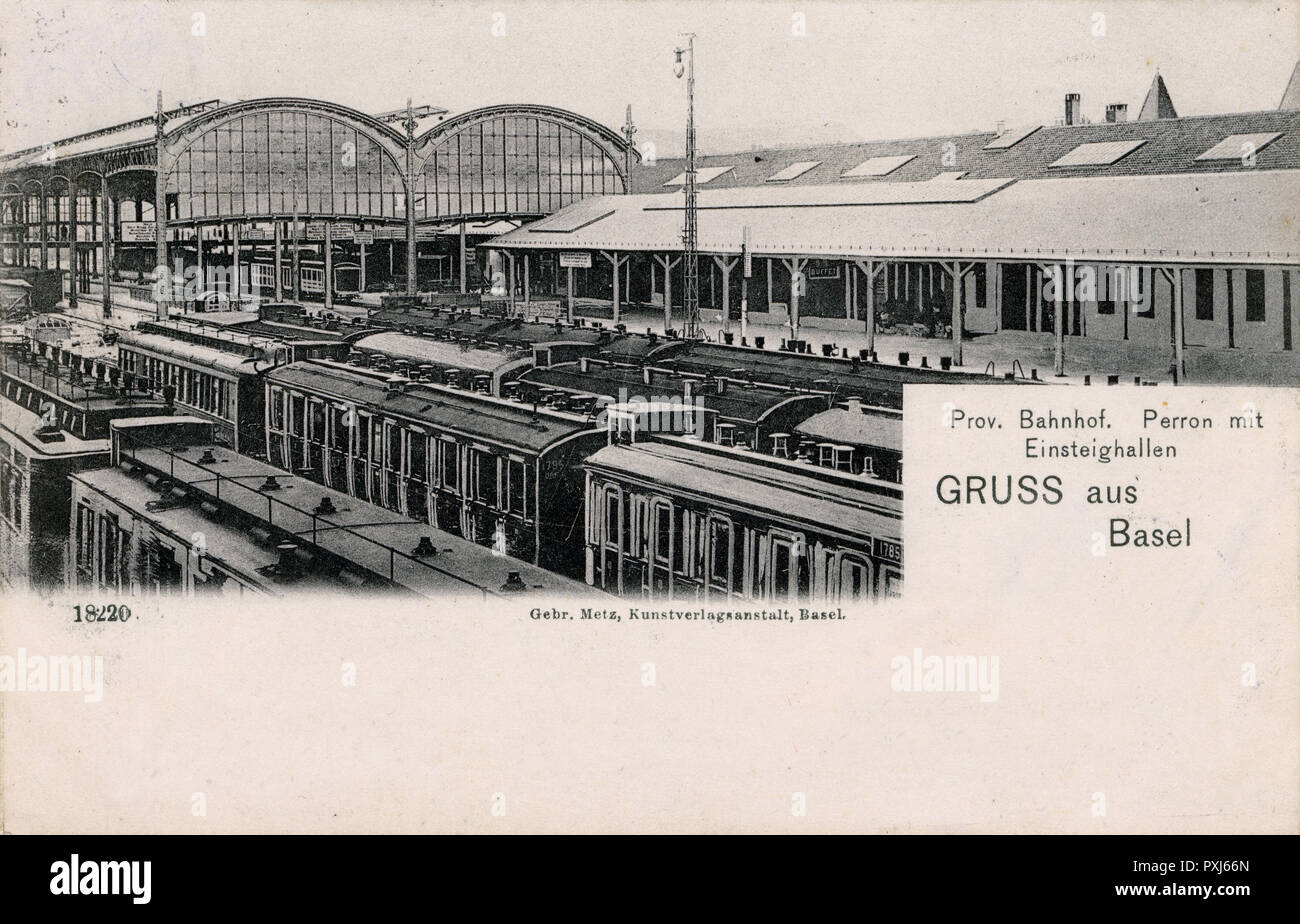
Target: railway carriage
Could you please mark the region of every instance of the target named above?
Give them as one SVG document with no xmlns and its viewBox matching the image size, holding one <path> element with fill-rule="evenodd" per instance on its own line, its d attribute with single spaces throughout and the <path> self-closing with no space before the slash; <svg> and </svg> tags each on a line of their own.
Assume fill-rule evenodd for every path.
<svg viewBox="0 0 1300 924">
<path fill-rule="evenodd" d="M 681 438 L 665 437 L 646 443 L 610 445 L 586 459 L 586 578 L 590 584 L 619 595 L 664 601 L 753 602 L 795 606 L 811 602 L 853 603 L 902 594 L 901 489 L 884 481 L 833 470 L 810 472 L 805 464 Z"/>
<path fill-rule="evenodd" d="M 265 433 L 262 425 L 264 393 L 260 375 L 275 362 L 273 356 L 243 354 L 174 338 L 163 333 L 127 331 L 118 340 L 119 364 L 123 375 L 134 381 L 145 381 L 155 393 L 171 395 L 177 406 L 217 423 L 216 440 L 242 453 L 259 454 L 265 450 Z"/>
<path fill-rule="evenodd" d="M 299 258 L 299 291 L 305 298 L 324 299 L 325 266 L 323 260 Z M 332 267 L 333 281 L 333 293 L 336 297 L 347 298 L 361 293 L 361 268 L 358 262 L 335 262 Z M 273 293 L 275 288 L 275 262 L 263 258 L 249 264 L 250 283 L 254 290 L 265 296 Z M 291 258 L 281 259 L 281 287 L 284 292 L 291 292 L 293 288 L 293 262 Z"/>
<path fill-rule="evenodd" d="M 326 361 L 292 363 L 268 373 L 266 385 L 266 427 L 271 461 L 326 485 L 501 552 L 568 575 L 581 576 L 582 460 L 606 441 L 606 435 L 585 417 L 530 407 L 457 388 L 406 379 L 382 372 Z"/>
</svg>

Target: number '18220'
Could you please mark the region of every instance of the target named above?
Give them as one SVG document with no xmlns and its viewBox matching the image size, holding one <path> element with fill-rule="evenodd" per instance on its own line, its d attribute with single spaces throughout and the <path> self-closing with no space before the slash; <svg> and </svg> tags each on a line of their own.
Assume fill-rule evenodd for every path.
<svg viewBox="0 0 1300 924">
<path fill-rule="evenodd" d="M 127 622 L 131 617 L 130 607 L 108 604 L 103 606 L 88 605 L 84 606 L 74 605 L 75 615 L 74 622 Z"/>
</svg>

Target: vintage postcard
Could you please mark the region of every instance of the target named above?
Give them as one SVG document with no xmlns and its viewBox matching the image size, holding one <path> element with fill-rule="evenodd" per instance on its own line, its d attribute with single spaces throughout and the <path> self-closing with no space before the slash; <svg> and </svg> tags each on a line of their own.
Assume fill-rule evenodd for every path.
<svg viewBox="0 0 1300 924">
<path fill-rule="evenodd" d="M 0 828 L 20 834 L 547 833 L 1296 834 L 1300 824 L 1300 4 L 1288 2 L 551 2 L 16 0 L 0 13 Z M 105 887 L 73 862 L 50 875 L 54 896 Z M 1184 868 L 1186 884 L 1219 888 L 1232 878 Z"/>
</svg>

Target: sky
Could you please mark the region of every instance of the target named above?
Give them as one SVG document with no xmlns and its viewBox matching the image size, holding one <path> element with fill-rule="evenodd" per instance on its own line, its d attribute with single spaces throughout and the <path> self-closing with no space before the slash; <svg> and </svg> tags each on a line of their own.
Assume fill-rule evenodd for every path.
<svg viewBox="0 0 1300 924">
<path fill-rule="evenodd" d="M 703 2 L 431 2 L 427 0 L 153 0 L 8 0 L 0 6 L 0 150 L 14 150 L 151 113 L 159 89 L 167 106 L 215 98 L 230 101 L 277 95 L 318 97 L 373 113 L 403 106 L 407 98 L 457 111 L 498 103 L 539 103 L 573 110 L 618 129 L 630 103 L 640 142 L 653 138 L 670 148 L 685 122 L 685 82 L 673 76 L 673 51 L 686 31 L 696 33 L 697 121 L 700 150 L 705 153 L 767 144 L 896 138 L 1046 123 L 1060 119 L 1065 92 L 1080 92 L 1085 117 L 1099 122 L 1107 102 L 1126 102 L 1135 115 L 1158 68 L 1181 115 L 1275 109 L 1300 54 L 1300 2 L 1032 2 L 814 3 L 743 0 Z"/>
</svg>

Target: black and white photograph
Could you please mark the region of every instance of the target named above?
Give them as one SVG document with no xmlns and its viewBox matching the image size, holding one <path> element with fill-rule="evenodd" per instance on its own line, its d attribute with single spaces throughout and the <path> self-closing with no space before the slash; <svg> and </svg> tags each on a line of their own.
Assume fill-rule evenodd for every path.
<svg viewBox="0 0 1300 924">
<path fill-rule="evenodd" d="M 789 833 L 1069 833 L 1300 834 L 1297 531 L 1300 351 L 1300 6 L 1292 2 L 459 2 L 295 0 L 16 0 L 0 16 L 0 829 L 23 833 Z M 271 802 L 227 779 L 235 767 L 307 766 L 325 728 L 352 743 L 303 797 Z M 554 771 L 619 763 L 622 783 L 591 780 L 587 804 L 528 789 Z M 75 787 L 105 765 L 126 765 L 161 784 Z M 63 759 L 81 725 L 104 724 L 116 742 Z M 701 778 L 730 763 L 749 780 L 718 796 Z M 959 787 L 923 767 L 941 753 L 971 769 Z M 230 702 L 220 715 L 173 692 L 189 683 Z M 485 742 L 500 707 L 518 750 Z M 446 780 L 415 783 L 406 763 L 442 765 Z M 586 689 L 604 702 L 579 719 L 566 705 Z M 209 721 L 206 744 L 180 729 Z M 319 711 L 298 712 L 318 683 Z M 76 858 L 61 886 L 77 894 Z"/>
</svg>

